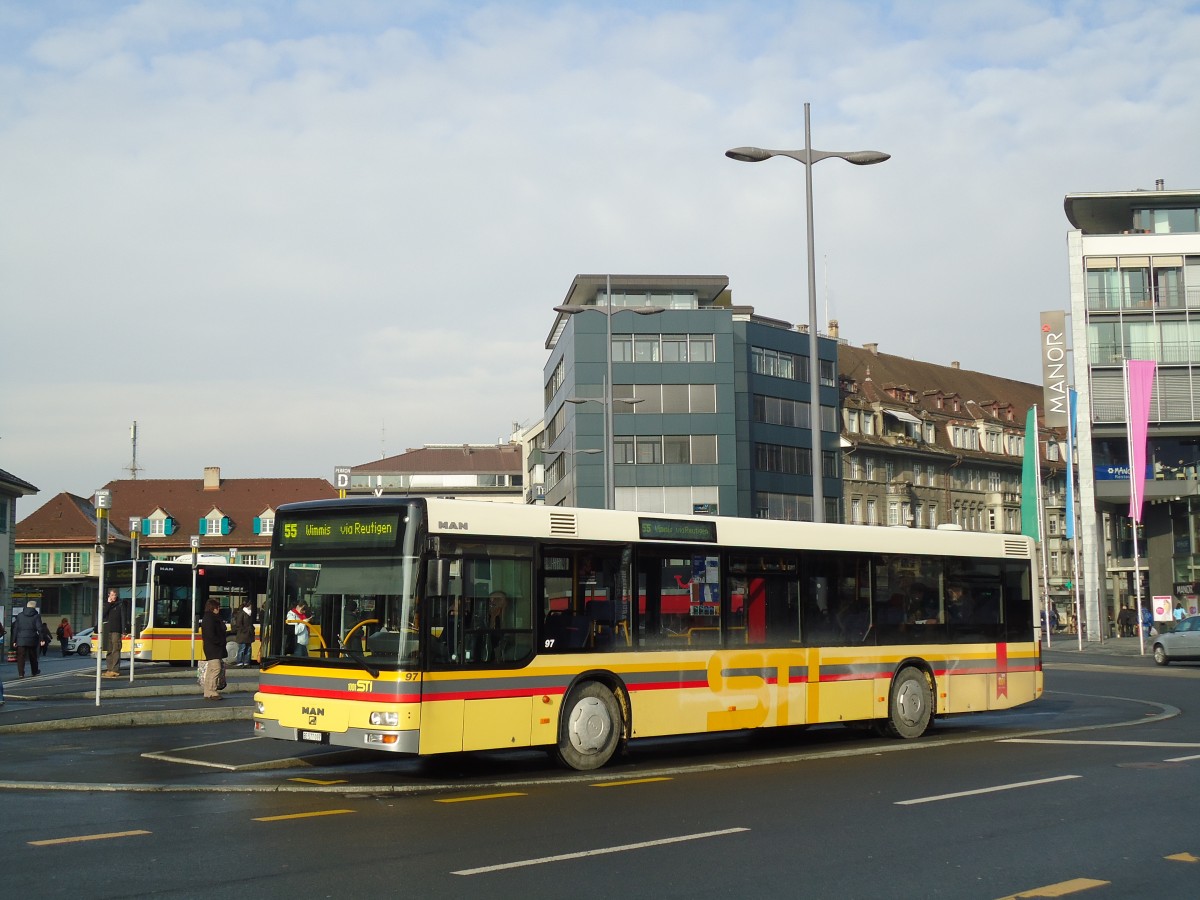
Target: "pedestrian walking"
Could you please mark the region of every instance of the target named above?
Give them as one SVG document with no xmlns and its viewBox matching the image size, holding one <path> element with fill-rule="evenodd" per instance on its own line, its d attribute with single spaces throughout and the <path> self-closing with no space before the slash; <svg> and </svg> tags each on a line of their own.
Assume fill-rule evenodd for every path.
<svg viewBox="0 0 1200 900">
<path fill-rule="evenodd" d="M 35 601 L 29 600 L 25 608 L 13 618 L 12 640 L 16 650 L 16 658 L 18 670 L 18 678 L 25 678 L 26 661 L 28 661 L 32 677 L 40 674 L 38 655 L 38 648 L 44 626 Z"/>
<path fill-rule="evenodd" d="M 201 625 L 201 632 L 205 659 L 201 682 L 205 700 L 222 700 L 223 696 L 218 692 L 226 686 L 224 666 L 226 651 L 226 626 L 219 613 L 221 604 L 215 599 L 209 599 L 206 603 Z"/>
<path fill-rule="evenodd" d="M 74 633 L 70 625 L 68 618 L 63 617 L 59 625 L 56 630 L 56 636 L 60 644 L 61 653 L 64 658 L 68 656 L 68 644 Z"/>
<path fill-rule="evenodd" d="M 0 662 L 4 657 L 5 646 L 4 648 L 6 631 L 1 621 L 0 624 Z M 4 706 L 4 690 L 2 672 L 2 666 L 0 666 L 0 706 Z"/>
<path fill-rule="evenodd" d="M 238 645 L 238 651 L 235 661 L 235 666 L 241 668 L 249 667 L 251 660 L 251 651 L 255 635 L 255 613 L 251 601 L 247 597 L 239 609 L 234 612 L 232 617 L 233 635 Z"/>
<path fill-rule="evenodd" d="M 1153 616 L 1149 607 L 1142 605 L 1140 612 L 1142 634 L 1143 638 L 1150 636 L 1153 624 Z"/>
<path fill-rule="evenodd" d="M 122 639 L 125 628 L 124 611 L 116 589 L 109 589 L 107 596 L 102 625 L 103 645 L 106 651 L 106 670 L 102 677 L 113 678 L 120 678 L 120 658 Z"/>
<path fill-rule="evenodd" d="M 39 643 L 41 656 L 44 657 L 48 654 L 48 649 L 53 639 L 47 625 L 43 622 L 41 628 L 40 640 Z"/>
</svg>

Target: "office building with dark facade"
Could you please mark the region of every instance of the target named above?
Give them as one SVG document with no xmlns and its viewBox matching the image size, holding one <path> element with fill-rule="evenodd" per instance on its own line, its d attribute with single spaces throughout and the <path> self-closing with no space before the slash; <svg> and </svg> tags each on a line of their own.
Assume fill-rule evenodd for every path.
<svg viewBox="0 0 1200 900">
<path fill-rule="evenodd" d="M 582 313 L 559 312 L 545 344 L 550 354 L 543 372 L 545 501 L 549 505 L 604 507 L 606 494 L 606 444 L 611 444 L 615 508 L 648 512 L 713 514 L 798 520 L 812 520 L 811 438 L 808 334 L 785 322 L 757 315 L 751 307 L 733 305 L 726 276 L 612 276 L 580 275 L 574 279 L 561 306 Z M 839 428 L 835 341 L 820 337 L 821 436 L 827 521 L 839 521 Z M 612 372 L 612 435 L 609 441 L 605 423 L 609 353 Z"/>
</svg>

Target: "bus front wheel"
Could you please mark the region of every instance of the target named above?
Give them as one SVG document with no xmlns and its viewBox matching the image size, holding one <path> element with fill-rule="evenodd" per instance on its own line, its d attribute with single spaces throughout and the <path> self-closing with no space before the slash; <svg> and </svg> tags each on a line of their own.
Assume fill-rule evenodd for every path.
<svg viewBox="0 0 1200 900">
<path fill-rule="evenodd" d="M 886 734 L 893 737 L 908 739 L 920 737 L 929 727 L 932 717 L 932 689 L 928 676 L 918 668 L 910 666 L 901 670 L 894 679 L 889 699 L 889 717 L 881 723 Z"/>
<path fill-rule="evenodd" d="M 600 768 L 610 760 L 619 745 L 623 729 L 623 725 L 619 703 L 611 690 L 598 682 L 592 681 L 578 686 L 570 693 L 564 706 L 560 722 L 557 754 L 562 763 L 575 770 L 586 771 Z"/>
</svg>

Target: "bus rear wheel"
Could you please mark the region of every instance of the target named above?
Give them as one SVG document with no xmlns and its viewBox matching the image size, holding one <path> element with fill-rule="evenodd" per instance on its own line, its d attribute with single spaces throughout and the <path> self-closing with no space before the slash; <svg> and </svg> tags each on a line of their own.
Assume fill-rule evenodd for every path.
<svg viewBox="0 0 1200 900">
<path fill-rule="evenodd" d="M 881 723 L 884 733 L 892 737 L 910 739 L 920 737 L 928 728 L 932 719 L 932 689 L 928 676 L 918 668 L 910 666 L 902 669 L 894 679 L 889 699 L 889 717 Z"/>
<path fill-rule="evenodd" d="M 623 731 L 623 723 L 619 703 L 611 690 L 598 682 L 592 681 L 580 685 L 571 691 L 564 705 L 560 722 L 557 756 L 564 765 L 579 771 L 588 771 L 602 767 L 610 760 L 619 745 Z"/>
</svg>

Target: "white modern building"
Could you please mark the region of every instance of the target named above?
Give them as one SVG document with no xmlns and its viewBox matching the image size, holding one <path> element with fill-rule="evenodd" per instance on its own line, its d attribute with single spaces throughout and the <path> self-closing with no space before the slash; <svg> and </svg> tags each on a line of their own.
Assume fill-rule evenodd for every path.
<svg viewBox="0 0 1200 900">
<path fill-rule="evenodd" d="M 1109 635 L 1122 605 L 1136 605 L 1135 569 L 1141 573 L 1143 602 L 1169 595 L 1195 611 L 1197 582 L 1200 578 L 1200 478 L 1200 191 L 1166 190 L 1160 180 L 1152 190 L 1066 195 L 1065 212 L 1074 230 L 1068 233 L 1074 373 L 1080 396 L 1078 428 L 1080 532 L 1087 638 L 1093 642 Z M 1134 531 L 1129 514 L 1128 436 L 1123 365 L 1125 359 L 1155 360 L 1157 364 L 1149 421 L 1147 486 L 1135 562 Z"/>
</svg>

